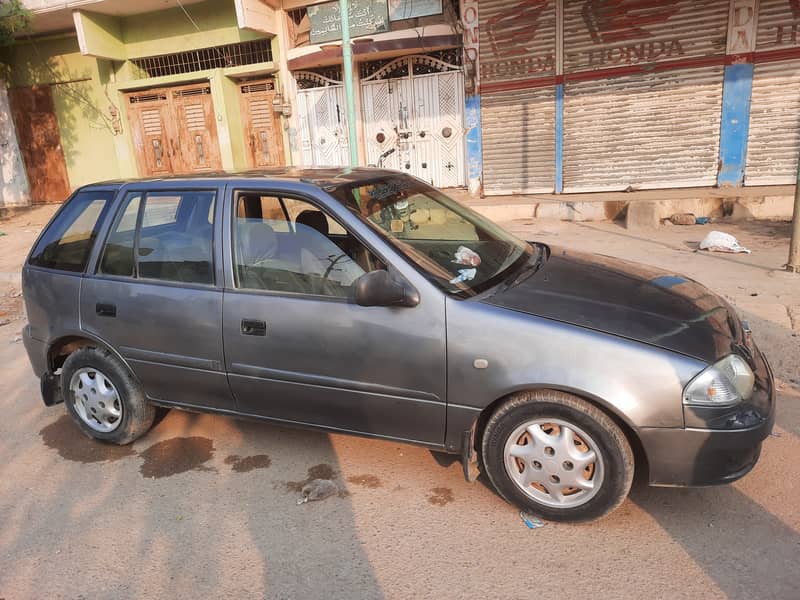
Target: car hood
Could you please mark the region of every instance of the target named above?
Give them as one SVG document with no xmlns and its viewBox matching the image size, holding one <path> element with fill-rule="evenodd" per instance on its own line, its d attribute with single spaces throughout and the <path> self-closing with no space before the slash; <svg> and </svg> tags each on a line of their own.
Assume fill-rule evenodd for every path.
<svg viewBox="0 0 800 600">
<path fill-rule="evenodd" d="M 486 303 L 615 335 L 660 347 L 712 363 L 731 352 L 733 347 L 741 341 L 741 324 L 734 310 L 727 302 L 704 286 L 686 277 L 639 264 L 604 256 L 539 245 L 544 252 L 540 267 L 517 276 L 517 282 L 499 286 L 482 300 Z"/>
</svg>

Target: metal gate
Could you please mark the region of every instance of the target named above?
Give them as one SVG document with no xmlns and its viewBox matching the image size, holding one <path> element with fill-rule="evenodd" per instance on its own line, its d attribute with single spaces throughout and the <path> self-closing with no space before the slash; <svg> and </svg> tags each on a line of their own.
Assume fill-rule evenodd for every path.
<svg viewBox="0 0 800 600">
<path fill-rule="evenodd" d="M 324 166 L 344 166 L 349 164 L 349 149 L 347 127 L 346 108 L 343 82 L 312 72 L 296 72 L 295 77 L 299 87 L 297 97 L 302 159 L 304 165 L 317 167 Z"/>
<path fill-rule="evenodd" d="M 395 150 L 384 159 L 383 166 L 410 173 L 438 187 L 455 187 L 465 185 L 464 108 L 464 82 L 461 67 L 430 56 L 417 55 L 390 61 L 362 80 L 363 117 L 367 160 L 369 164 L 378 164 L 382 154 Z"/>
</svg>

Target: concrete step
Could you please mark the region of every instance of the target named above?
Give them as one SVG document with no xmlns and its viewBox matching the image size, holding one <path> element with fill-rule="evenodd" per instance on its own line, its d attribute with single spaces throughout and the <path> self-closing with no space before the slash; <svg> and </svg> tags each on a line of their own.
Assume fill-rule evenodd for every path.
<svg viewBox="0 0 800 600">
<path fill-rule="evenodd" d="M 448 190 L 448 194 L 496 222 L 530 218 L 572 221 L 603 221 L 624 220 L 630 228 L 653 228 L 674 214 L 687 213 L 715 218 L 728 217 L 734 220 L 759 219 L 791 219 L 793 210 L 794 185 L 758 186 L 740 188 L 691 188 L 572 194 L 545 194 L 473 198 L 464 190 Z"/>
</svg>

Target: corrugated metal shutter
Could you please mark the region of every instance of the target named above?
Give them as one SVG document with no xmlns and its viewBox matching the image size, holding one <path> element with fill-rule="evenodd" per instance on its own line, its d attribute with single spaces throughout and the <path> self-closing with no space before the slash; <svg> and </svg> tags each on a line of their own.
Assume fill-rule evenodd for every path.
<svg viewBox="0 0 800 600">
<path fill-rule="evenodd" d="M 688 0 L 623 2 L 598 0 L 565 0 L 564 17 L 565 58 L 564 63 L 565 73 L 681 59 L 685 58 L 721 54 L 725 53 L 729 5 L 728 1 L 712 0 Z"/>
<path fill-rule="evenodd" d="M 479 6 L 480 66 L 482 81 L 494 83 L 528 79 L 532 77 L 551 75 L 555 73 L 556 2 L 552 0 L 480 0 Z"/>
<path fill-rule="evenodd" d="M 566 84 L 565 97 L 564 184 L 566 192 L 642 189 L 712 185 L 716 182 L 722 98 L 723 66 L 713 66 L 704 68 L 639 74 L 623 77 Z"/>
<path fill-rule="evenodd" d="M 759 0 L 756 49 L 760 51 L 784 48 L 797 47 L 800 43 L 800 3 L 796 0 Z"/>
<path fill-rule="evenodd" d="M 750 185 L 767 184 L 791 184 L 795 181 L 798 152 L 800 148 L 800 60 L 756 64 L 753 84 L 748 149 L 745 176 L 745 183 Z"/>
<path fill-rule="evenodd" d="M 482 95 L 481 102 L 483 149 L 484 191 L 487 195 L 552 192 L 554 188 L 555 174 L 555 92 L 553 87 L 546 87 Z"/>
<path fill-rule="evenodd" d="M 520 193 L 553 192 L 555 180 L 555 90 L 553 85 L 512 91 L 493 91 L 491 86 L 555 75 L 556 2 L 552 0 L 481 0 L 479 7 L 480 30 L 480 66 L 482 87 L 481 104 L 484 192 L 489 195 Z"/>
</svg>

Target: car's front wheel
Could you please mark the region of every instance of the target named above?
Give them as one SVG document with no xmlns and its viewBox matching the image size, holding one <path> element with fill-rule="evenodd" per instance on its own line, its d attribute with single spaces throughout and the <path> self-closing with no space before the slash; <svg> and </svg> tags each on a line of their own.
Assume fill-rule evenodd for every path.
<svg viewBox="0 0 800 600">
<path fill-rule="evenodd" d="M 156 414 L 156 408 L 147 402 L 141 387 L 123 363 L 108 350 L 92 347 L 83 347 L 72 353 L 63 364 L 61 375 L 61 387 L 67 409 L 75 422 L 86 434 L 97 439 L 122 445 L 130 443 L 145 434 L 153 424 Z"/>
<path fill-rule="evenodd" d="M 487 423 L 482 440 L 482 456 L 485 469 L 496 490 L 507 500 L 548 520 L 561 521 L 587 521 L 599 518 L 609 513 L 622 503 L 630 489 L 634 472 L 634 457 L 624 433 L 608 415 L 590 403 L 569 394 L 546 390 L 517 393 L 495 411 Z"/>
</svg>

